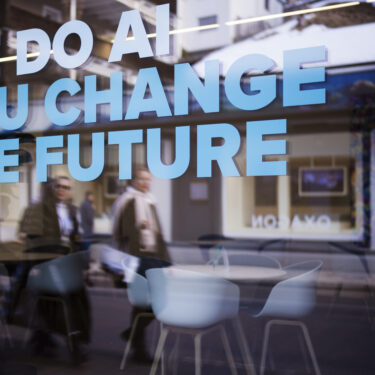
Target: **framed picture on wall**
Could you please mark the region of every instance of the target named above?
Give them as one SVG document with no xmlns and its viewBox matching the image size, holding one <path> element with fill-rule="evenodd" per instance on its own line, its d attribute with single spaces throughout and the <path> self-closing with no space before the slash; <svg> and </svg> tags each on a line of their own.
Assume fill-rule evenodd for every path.
<svg viewBox="0 0 375 375">
<path fill-rule="evenodd" d="M 345 196 L 347 193 L 347 169 L 344 167 L 303 167 L 299 169 L 299 179 L 298 183 L 299 189 L 299 196 L 306 197 L 338 196 Z"/>
</svg>

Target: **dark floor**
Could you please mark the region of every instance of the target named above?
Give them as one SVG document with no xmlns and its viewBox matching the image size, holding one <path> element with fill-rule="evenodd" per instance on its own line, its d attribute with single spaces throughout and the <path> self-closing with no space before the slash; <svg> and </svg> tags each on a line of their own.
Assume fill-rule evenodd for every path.
<svg viewBox="0 0 375 375">
<path fill-rule="evenodd" d="M 130 309 L 125 290 L 108 289 L 91 289 L 90 294 L 93 318 L 92 340 L 88 348 L 89 354 L 86 362 L 74 366 L 69 360 L 66 344 L 62 338 L 57 338 L 59 347 L 40 355 L 31 357 L 22 345 L 22 340 L 25 330 L 11 325 L 11 333 L 14 339 L 13 349 L 2 345 L 0 375 L 70 375 L 79 374 L 98 375 L 122 373 L 119 369 L 124 344 L 118 334 L 128 326 Z M 375 311 L 368 311 L 362 298 L 341 298 L 337 305 L 329 313 L 330 296 L 320 296 L 314 313 L 304 320 L 308 327 L 322 375 L 375 375 L 375 331 L 370 322 L 371 315 L 375 318 Z M 309 374 L 314 372 L 300 332 L 295 327 L 275 327 L 271 335 L 266 374 Z M 202 345 L 203 374 L 225 375 L 230 373 L 218 333 L 211 333 L 204 337 Z M 263 318 L 258 319 L 250 318 L 246 312 L 241 312 L 241 320 L 257 370 L 259 370 L 263 330 L 267 320 Z M 177 375 L 194 375 L 194 349 L 191 337 L 181 337 L 179 358 L 177 364 Z M 246 373 L 242 364 L 240 352 L 233 334 L 228 326 L 232 346 L 239 375 Z M 153 353 L 159 332 L 158 325 L 154 322 L 148 330 L 149 353 Z M 124 373 L 141 375 L 149 373 L 150 366 L 137 365 L 129 362 Z M 168 354 L 174 346 L 174 336 L 168 338 L 166 355 L 167 373 L 172 373 L 172 362 L 168 362 Z"/>
</svg>

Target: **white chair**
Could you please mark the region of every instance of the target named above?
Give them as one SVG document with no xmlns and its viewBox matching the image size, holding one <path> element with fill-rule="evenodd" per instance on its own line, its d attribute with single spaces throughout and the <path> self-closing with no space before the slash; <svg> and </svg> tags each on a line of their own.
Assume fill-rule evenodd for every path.
<svg viewBox="0 0 375 375">
<path fill-rule="evenodd" d="M 62 305 L 68 345 L 72 355 L 74 351 L 73 335 L 78 333 L 71 328 L 71 313 L 68 305 L 64 297 L 80 291 L 84 289 L 84 271 L 87 267 L 88 261 L 88 252 L 82 252 L 66 255 L 56 259 L 34 266 L 30 271 L 27 283 L 27 290 L 33 297 L 33 305 L 30 316 L 29 325 L 25 335 L 25 344 L 30 333 L 31 327 L 36 316 L 37 306 L 41 300 L 56 302 Z M 82 315 L 85 309 L 82 304 L 79 305 Z"/>
<path fill-rule="evenodd" d="M 127 287 L 127 292 L 129 301 L 133 307 L 146 310 L 151 308 L 151 301 L 148 283 L 145 277 L 142 276 L 135 272 L 134 269 L 128 267 L 124 259 L 122 262 L 124 272 L 126 276 L 132 282 L 128 282 Z M 145 318 L 154 317 L 154 313 L 145 311 L 137 314 L 132 325 L 128 341 L 125 347 L 124 352 L 120 366 L 120 370 L 124 369 L 126 362 L 136 330 L 138 323 L 140 319 Z"/>
<path fill-rule="evenodd" d="M 189 334 L 194 337 L 195 351 L 195 375 L 201 375 L 201 342 L 202 336 L 216 329 L 220 331 L 222 340 L 229 365 L 232 374 L 238 374 L 235 365 L 224 325 L 220 324 L 225 320 L 234 318 L 238 315 L 239 301 L 239 287 L 223 279 L 191 271 L 167 268 L 146 270 L 146 276 L 150 287 L 152 309 L 157 319 L 163 324 L 150 375 L 155 375 L 159 361 L 162 355 L 167 336 L 171 331 L 181 334 Z"/>
<path fill-rule="evenodd" d="M 280 262 L 276 259 L 268 256 L 247 251 L 235 250 L 227 250 L 218 248 L 216 249 L 210 249 L 209 252 L 211 260 L 209 263 L 214 264 L 223 265 L 230 269 L 230 266 L 243 266 L 267 268 L 278 269 L 282 269 Z M 249 306 L 255 304 L 254 298 L 256 298 L 258 299 L 258 303 L 262 305 L 264 304 L 265 296 L 268 296 L 269 291 L 272 287 L 272 280 L 269 280 L 265 283 L 260 283 L 263 285 L 259 285 L 260 281 L 257 283 L 255 282 L 251 284 L 244 284 L 240 285 L 241 298 L 240 303 L 240 310 L 248 310 Z M 261 295 L 254 296 L 254 289 L 257 290 L 262 289 L 262 293 L 257 293 Z"/>
<path fill-rule="evenodd" d="M 269 296 L 261 310 L 254 311 L 250 314 L 254 317 L 270 316 L 280 318 L 271 320 L 267 322 L 264 335 L 260 370 L 260 374 L 263 375 L 265 371 L 266 358 L 270 335 L 271 328 L 276 325 L 293 326 L 301 328 L 313 365 L 316 374 L 320 375 L 320 371 L 310 337 L 306 325 L 298 319 L 310 313 L 314 307 L 316 302 L 315 289 L 316 280 L 320 269 L 323 263 L 319 261 L 308 261 L 289 266 L 284 268 L 288 275 L 288 278 L 276 284 L 271 291 Z"/>
<path fill-rule="evenodd" d="M 0 264 L 0 303 L 2 303 L 6 292 L 9 289 L 10 285 L 10 281 L 8 273 L 6 267 L 2 264 Z M 5 319 L 0 314 L 0 322 L 4 329 L 5 337 L 8 341 L 9 345 L 12 346 L 12 341 L 8 326 Z M 1 310 L 1 305 L 0 308 Z"/>
</svg>

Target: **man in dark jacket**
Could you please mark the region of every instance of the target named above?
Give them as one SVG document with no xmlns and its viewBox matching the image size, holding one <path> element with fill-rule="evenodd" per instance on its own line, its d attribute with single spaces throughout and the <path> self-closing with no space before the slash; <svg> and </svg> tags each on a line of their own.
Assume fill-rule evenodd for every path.
<svg viewBox="0 0 375 375">
<path fill-rule="evenodd" d="M 57 253 L 63 255 L 80 250 L 78 210 L 71 202 L 71 180 L 67 177 L 61 176 L 44 185 L 39 202 L 31 204 L 26 210 L 20 225 L 20 231 L 25 239 L 27 252 L 38 252 Z M 72 340 L 73 344 L 72 353 L 75 359 L 81 357 L 80 342 L 88 342 L 90 337 L 90 315 L 89 304 L 86 292 L 84 288 L 71 294 L 57 297 L 64 299 L 66 305 L 71 313 L 69 315 L 70 327 L 75 332 L 75 336 Z M 49 302 L 39 304 L 39 320 L 43 327 L 35 331 L 31 341 L 37 353 L 50 345 L 50 332 L 66 333 L 65 321 L 60 310 L 53 309 L 54 313 L 50 314 L 51 306 L 46 306 Z M 27 263 L 18 265 L 18 276 L 14 280 L 10 297 L 11 307 L 8 312 L 12 314 L 17 304 L 20 293 L 26 284 L 30 268 L 34 264 Z"/>
<path fill-rule="evenodd" d="M 40 201 L 32 204 L 26 209 L 20 225 L 20 232 L 25 238 L 27 251 L 31 251 L 35 248 L 39 252 L 45 248 L 49 252 L 62 252 L 59 246 L 65 247 L 65 250 L 70 247 L 72 251 L 78 249 L 79 243 L 79 224 L 77 207 L 71 203 L 71 183 L 69 177 L 61 176 L 54 181 L 50 181 L 45 185 L 41 195 Z"/>
</svg>

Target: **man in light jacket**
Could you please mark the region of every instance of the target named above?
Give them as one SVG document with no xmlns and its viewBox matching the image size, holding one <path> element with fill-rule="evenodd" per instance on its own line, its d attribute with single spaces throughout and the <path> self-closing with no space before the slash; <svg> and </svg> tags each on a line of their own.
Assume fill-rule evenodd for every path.
<svg viewBox="0 0 375 375">
<path fill-rule="evenodd" d="M 117 248 L 139 258 L 139 265 L 137 272 L 144 276 L 147 269 L 164 267 L 170 265 L 169 261 L 169 257 L 163 237 L 154 199 L 150 192 L 151 180 L 150 172 L 145 168 L 138 168 L 135 173 L 135 178 L 132 184 L 116 201 L 113 208 L 113 233 L 115 244 Z M 146 327 L 153 319 L 144 318 L 139 321 L 134 340 L 134 345 L 133 360 L 137 362 L 148 363 L 151 359 L 145 350 L 144 333 Z M 133 308 L 131 321 L 133 325 L 137 313 L 144 311 L 137 308 Z M 121 334 L 123 339 L 127 340 L 130 332 L 130 327 Z"/>
</svg>

